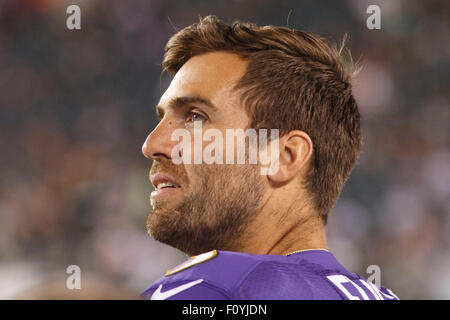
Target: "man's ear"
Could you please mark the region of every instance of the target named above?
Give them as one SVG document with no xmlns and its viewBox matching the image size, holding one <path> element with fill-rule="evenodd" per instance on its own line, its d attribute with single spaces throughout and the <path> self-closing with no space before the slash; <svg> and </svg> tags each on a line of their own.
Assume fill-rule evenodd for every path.
<svg viewBox="0 0 450 320">
<path fill-rule="evenodd" d="M 276 185 L 284 185 L 300 174 L 307 166 L 307 164 L 312 155 L 313 149 L 313 144 L 309 136 L 305 132 L 298 130 L 293 130 L 279 138 L 279 157 L 278 170 L 273 174 L 267 176 L 270 182 Z"/>
</svg>

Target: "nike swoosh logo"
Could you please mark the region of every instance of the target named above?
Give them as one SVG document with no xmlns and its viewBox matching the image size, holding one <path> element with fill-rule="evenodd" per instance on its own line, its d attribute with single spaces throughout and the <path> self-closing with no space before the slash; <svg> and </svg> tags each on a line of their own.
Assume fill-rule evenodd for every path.
<svg viewBox="0 0 450 320">
<path fill-rule="evenodd" d="M 193 281 L 182 285 L 171 289 L 161 293 L 162 285 L 159 285 L 159 286 L 156 291 L 152 294 L 151 299 L 152 300 L 164 300 L 179 293 L 188 289 L 202 282 L 204 280 L 202 279 L 198 279 L 200 280 Z"/>
</svg>

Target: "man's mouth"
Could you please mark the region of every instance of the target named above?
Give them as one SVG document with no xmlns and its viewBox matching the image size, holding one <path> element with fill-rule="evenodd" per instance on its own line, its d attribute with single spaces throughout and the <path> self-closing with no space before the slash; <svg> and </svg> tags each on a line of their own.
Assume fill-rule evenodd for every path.
<svg viewBox="0 0 450 320">
<path fill-rule="evenodd" d="M 157 184 L 156 189 L 172 188 L 176 188 L 177 186 L 175 184 L 168 182 L 161 182 Z"/>
<path fill-rule="evenodd" d="M 151 199 L 155 199 L 168 196 L 181 189 L 181 185 L 175 181 L 175 179 L 170 176 L 166 174 L 160 173 L 158 173 L 151 176 L 151 181 L 155 189 L 151 194 Z"/>
</svg>

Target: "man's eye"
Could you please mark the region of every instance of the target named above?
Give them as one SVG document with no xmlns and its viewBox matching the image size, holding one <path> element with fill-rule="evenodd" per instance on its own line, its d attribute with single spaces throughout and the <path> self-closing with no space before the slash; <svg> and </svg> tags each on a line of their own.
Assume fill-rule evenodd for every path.
<svg viewBox="0 0 450 320">
<path fill-rule="evenodd" d="M 188 120 L 190 122 L 203 121 L 207 120 L 203 116 L 197 113 L 193 112 L 192 111 L 189 115 Z"/>
</svg>

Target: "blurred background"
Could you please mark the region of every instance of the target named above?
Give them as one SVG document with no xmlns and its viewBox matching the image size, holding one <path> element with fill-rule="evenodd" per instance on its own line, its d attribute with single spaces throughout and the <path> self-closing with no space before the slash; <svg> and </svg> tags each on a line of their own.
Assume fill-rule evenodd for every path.
<svg viewBox="0 0 450 320">
<path fill-rule="evenodd" d="M 354 92 L 363 117 L 364 148 L 360 160 L 330 217 L 328 231 L 329 246 L 338 259 L 351 271 L 367 277 L 366 268 L 377 264 L 381 270 L 381 284 L 391 289 L 402 299 L 450 299 L 450 13 L 450 1 L 256 1 L 70 0 L 0 0 L 0 298 L 134 298 L 167 270 L 185 259 L 185 255 L 150 238 L 144 228 L 150 208 L 148 197 L 151 190 L 148 174 L 151 162 L 141 155 L 141 145 L 156 123 L 154 107 L 170 81 L 170 77 L 161 73 L 161 61 L 166 40 L 178 30 L 197 21 L 199 16 L 214 14 L 229 23 L 237 19 L 266 24 L 287 26 L 318 34 L 333 41 L 340 41 L 346 32 L 349 37 L 348 45 L 355 59 L 361 58 L 364 67 L 354 82 Z M 82 290 L 66 290 L 66 268 L 70 265 L 80 265 Z M 72 3 L 81 7 L 81 30 L 68 30 L 66 9 Z M 372 3 L 381 8 L 381 31 L 366 28 L 367 8 Z"/>
</svg>

